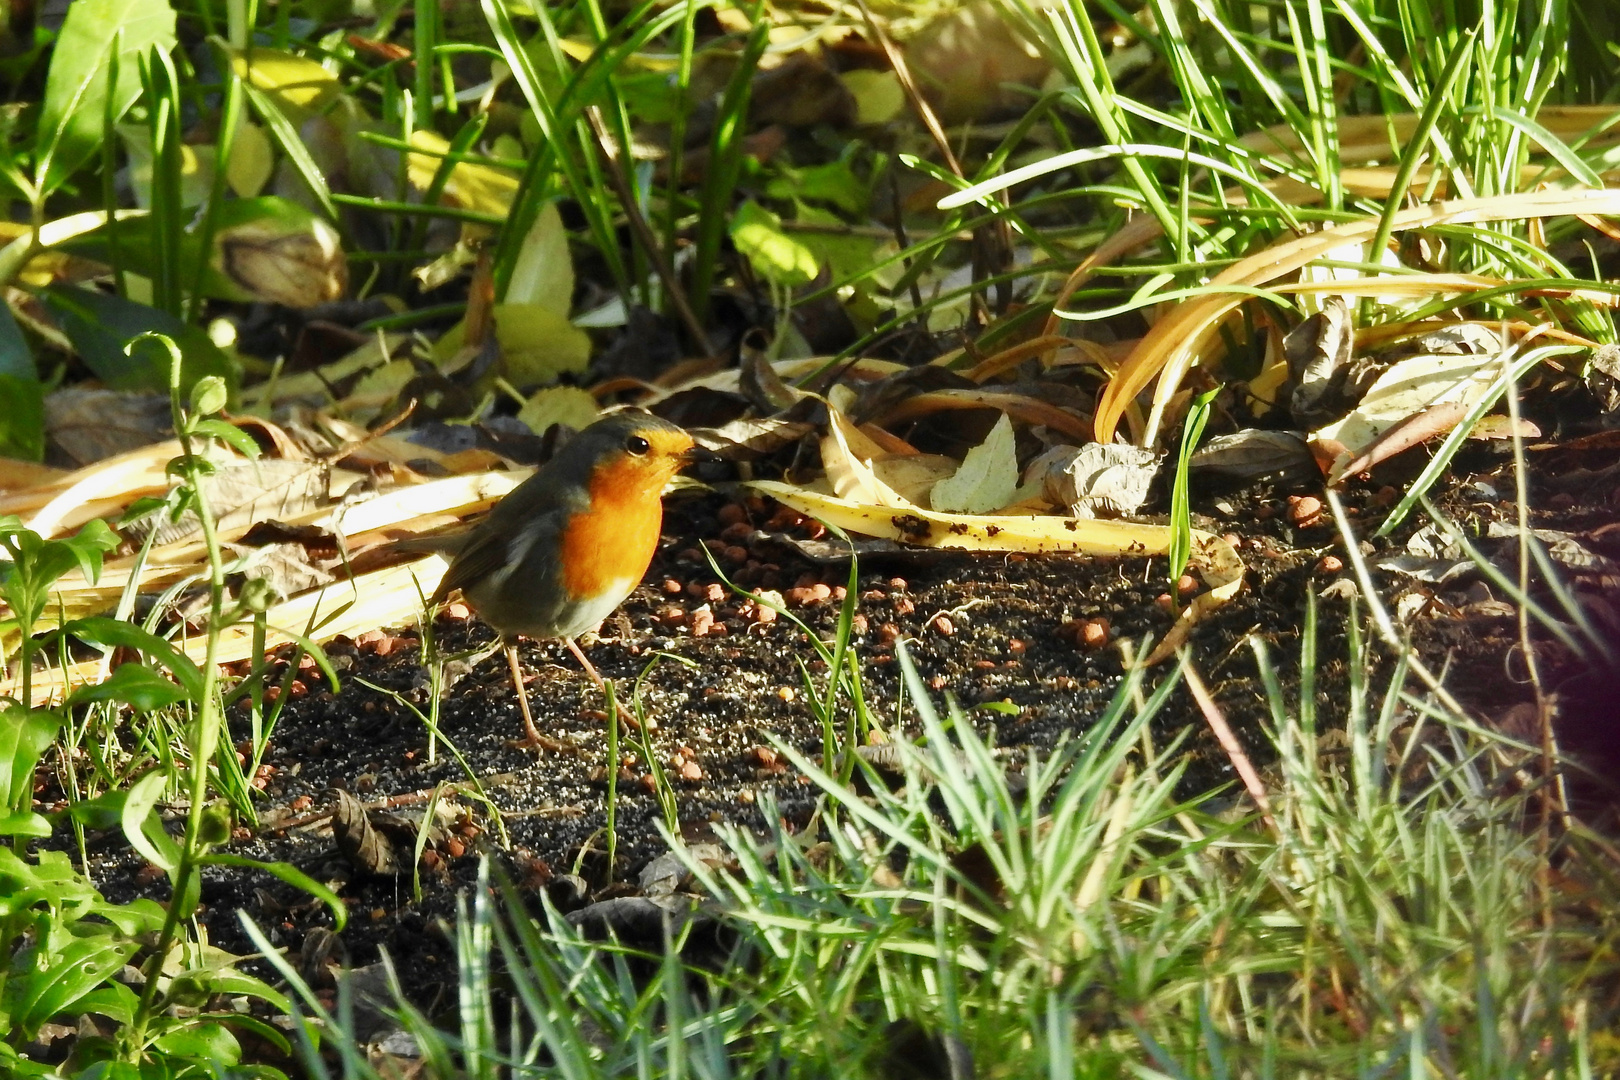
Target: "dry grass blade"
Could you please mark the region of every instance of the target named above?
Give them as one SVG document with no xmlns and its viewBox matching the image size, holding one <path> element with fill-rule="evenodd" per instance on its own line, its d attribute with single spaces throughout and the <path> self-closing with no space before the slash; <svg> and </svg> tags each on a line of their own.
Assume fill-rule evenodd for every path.
<svg viewBox="0 0 1620 1080">
<path fill-rule="evenodd" d="M 946 514 L 917 508 L 899 509 L 858 503 L 775 482 L 755 481 L 749 486 L 796 510 L 844 531 L 928 547 L 990 552 L 1073 553 L 1099 556 L 1151 557 L 1169 554 L 1174 531 L 1167 526 L 1049 516 L 1013 516 Z M 1221 537 L 1193 529 L 1191 565 L 1211 589 L 1193 598 L 1147 660 L 1152 665 L 1169 658 L 1203 616 L 1235 597 L 1243 585 L 1243 563 L 1234 548 Z"/>
<path fill-rule="evenodd" d="M 1153 326 L 1105 388 L 1098 402 L 1095 429 L 1097 441 L 1111 441 L 1126 406 L 1157 377 L 1159 381 L 1142 441 L 1147 446 L 1156 441 L 1164 410 L 1190 368 L 1205 358 L 1205 350 L 1218 340 L 1221 324 L 1248 298 L 1244 292 L 1224 291 L 1226 287 L 1264 288 L 1339 247 L 1370 241 L 1381 224 L 1374 216 L 1282 242 L 1225 269 L 1209 282 L 1210 294 L 1177 306 Z M 1620 213 L 1620 188 L 1588 190 L 1542 191 L 1446 202 L 1404 210 L 1394 217 L 1394 228 L 1400 231 L 1442 225 L 1581 215 L 1611 215 Z"/>
<path fill-rule="evenodd" d="M 1180 658 L 1183 675 L 1189 690 L 1211 730 L 1231 761 L 1267 827 L 1275 837 L 1281 839 L 1281 833 L 1272 811 L 1270 802 L 1260 777 L 1215 700 L 1202 681 L 1189 657 L 1183 654 Z"/>
<path fill-rule="evenodd" d="M 271 608 L 267 614 L 268 626 L 264 646 L 273 649 L 307 630 L 322 641 L 340 634 L 354 636 L 381 626 L 396 626 L 412 621 L 420 610 L 420 595 L 431 595 L 447 566 L 438 556 L 367 573 L 290 599 Z M 44 706 L 63 698 L 75 687 L 100 680 L 102 663 L 99 659 L 34 673 L 31 705 Z M 249 622 L 232 625 L 221 632 L 214 656 L 216 663 L 227 664 L 255 657 L 253 624 Z M 200 663 L 207 657 L 207 635 L 189 637 L 180 647 L 191 659 Z M 0 680 L 0 696 L 20 694 L 20 680 Z"/>
</svg>

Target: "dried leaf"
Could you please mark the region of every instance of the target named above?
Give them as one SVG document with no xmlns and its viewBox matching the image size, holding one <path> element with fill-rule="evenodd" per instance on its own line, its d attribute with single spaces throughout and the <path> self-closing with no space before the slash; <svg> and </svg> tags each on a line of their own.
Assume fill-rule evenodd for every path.
<svg viewBox="0 0 1620 1080">
<path fill-rule="evenodd" d="M 938 481 L 932 488 L 929 498 L 933 510 L 981 515 L 1001 508 L 1011 503 L 1019 482 L 1014 433 L 1010 419 L 1003 413 L 982 444 L 970 449 L 960 467 L 949 477 Z"/>
<path fill-rule="evenodd" d="M 1159 466 L 1159 456 L 1151 451 L 1122 444 L 1089 443 L 1082 447 L 1056 446 L 1040 455 L 1025 469 L 1025 485 L 1039 485 L 1048 501 L 1078 518 L 1119 517 L 1136 513 L 1144 503 Z"/>
<path fill-rule="evenodd" d="M 828 434 L 821 440 L 822 463 L 829 483 L 837 496 L 857 502 L 899 509 L 914 508 L 913 504 L 876 477 L 871 464 L 873 459 L 884 455 L 884 451 L 863 434 L 838 410 L 829 410 Z"/>
</svg>

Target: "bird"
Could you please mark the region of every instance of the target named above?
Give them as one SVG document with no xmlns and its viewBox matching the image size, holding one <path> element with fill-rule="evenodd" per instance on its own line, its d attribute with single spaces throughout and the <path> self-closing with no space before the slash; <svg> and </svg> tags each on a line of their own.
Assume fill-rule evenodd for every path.
<svg viewBox="0 0 1620 1080">
<path fill-rule="evenodd" d="M 449 567 L 431 598 L 436 609 L 458 592 L 502 640 L 525 726 L 521 745 L 542 746 L 525 691 L 516 638 L 561 639 L 598 686 L 605 691 L 605 682 L 575 641 L 614 612 L 640 583 L 661 539 L 663 489 L 679 470 L 706 454 L 681 427 L 644 411 L 628 410 L 608 414 L 579 432 L 530 477 L 507 494 L 481 522 L 459 531 L 395 541 L 392 551 L 436 553 L 449 558 Z"/>
</svg>

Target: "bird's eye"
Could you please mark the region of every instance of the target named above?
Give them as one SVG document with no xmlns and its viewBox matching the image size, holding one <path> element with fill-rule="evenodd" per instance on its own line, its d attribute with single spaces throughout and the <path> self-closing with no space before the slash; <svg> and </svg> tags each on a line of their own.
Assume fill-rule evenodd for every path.
<svg viewBox="0 0 1620 1080">
<path fill-rule="evenodd" d="M 637 435 L 632 435 L 627 440 L 625 446 L 628 453 L 634 456 L 642 456 L 648 453 L 651 447 L 647 439 Z"/>
</svg>

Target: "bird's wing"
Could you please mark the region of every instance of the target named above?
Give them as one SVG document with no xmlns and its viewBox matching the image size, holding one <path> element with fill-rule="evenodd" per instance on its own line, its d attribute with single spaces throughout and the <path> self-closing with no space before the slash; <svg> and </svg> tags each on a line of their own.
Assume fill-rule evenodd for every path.
<svg viewBox="0 0 1620 1080">
<path fill-rule="evenodd" d="M 470 531 L 435 593 L 435 603 L 441 602 L 454 590 L 468 591 L 489 577 L 521 562 L 529 547 L 544 537 L 549 542 L 558 535 L 575 508 L 567 499 L 557 494 L 555 483 L 538 473 L 504 497 L 487 518 Z"/>
</svg>

